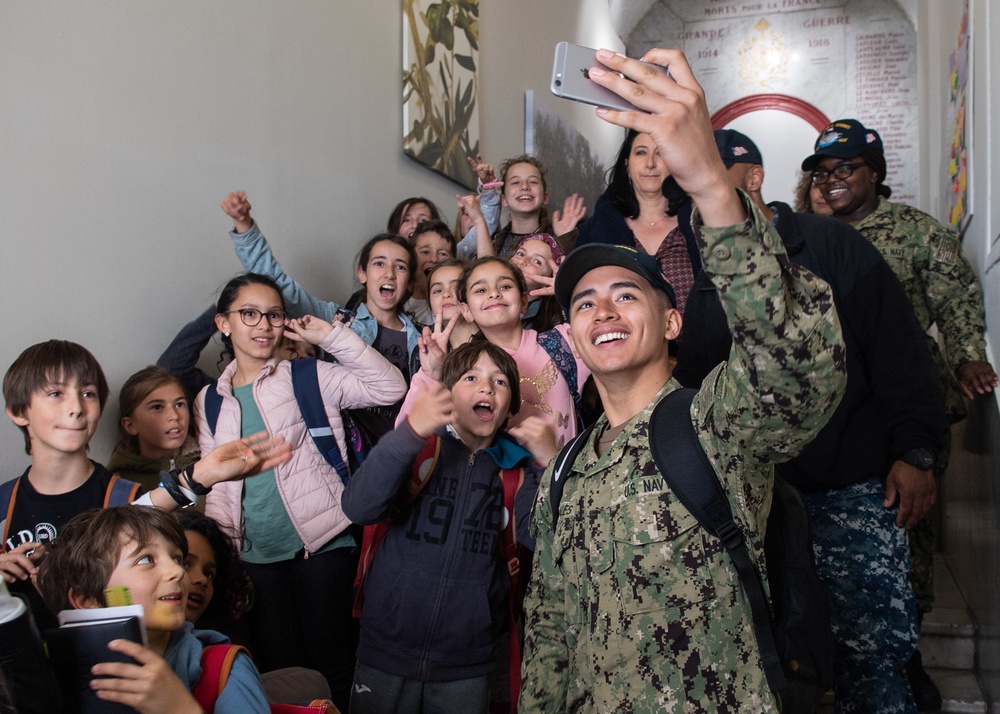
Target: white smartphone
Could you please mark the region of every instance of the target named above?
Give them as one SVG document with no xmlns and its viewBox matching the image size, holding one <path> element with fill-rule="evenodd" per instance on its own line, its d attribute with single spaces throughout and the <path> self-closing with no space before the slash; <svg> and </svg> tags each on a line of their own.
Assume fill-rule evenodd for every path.
<svg viewBox="0 0 1000 714">
<path fill-rule="evenodd" d="M 646 111 L 637 107 L 610 90 L 592 81 L 588 75 L 589 68 L 602 64 L 596 58 L 596 49 L 559 41 L 555 48 L 553 68 L 550 88 L 552 93 L 558 97 L 623 111 Z M 664 67 L 648 64 L 669 77 L 669 71 Z M 617 73 L 628 80 L 628 76 Z M 613 73 L 617 70 L 607 69 Z"/>
</svg>

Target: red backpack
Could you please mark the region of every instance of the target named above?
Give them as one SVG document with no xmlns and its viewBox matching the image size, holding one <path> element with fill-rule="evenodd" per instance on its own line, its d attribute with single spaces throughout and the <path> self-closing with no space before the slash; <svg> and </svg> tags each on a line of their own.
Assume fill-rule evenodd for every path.
<svg viewBox="0 0 1000 714">
<path fill-rule="evenodd" d="M 201 655 L 202 676 L 192 691 L 193 696 L 206 714 L 213 714 L 216 702 L 227 684 L 233 663 L 237 655 L 242 652 L 249 657 L 250 653 L 245 647 L 231 644 L 218 644 L 205 647 Z M 314 700 L 308 704 L 299 705 L 291 704 L 270 704 L 271 714 L 341 714 L 336 706 L 328 700 Z"/>
</svg>

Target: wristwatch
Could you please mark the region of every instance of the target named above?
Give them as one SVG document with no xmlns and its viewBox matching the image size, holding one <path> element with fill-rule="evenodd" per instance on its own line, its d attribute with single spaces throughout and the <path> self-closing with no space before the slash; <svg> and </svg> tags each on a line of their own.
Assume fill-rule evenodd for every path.
<svg viewBox="0 0 1000 714">
<path fill-rule="evenodd" d="M 905 463 L 921 470 L 930 470 L 933 466 L 935 462 L 935 454 L 928 448 L 921 447 L 911 449 L 903 453 L 898 459 Z"/>
<path fill-rule="evenodd" d="M 195 504 L 196 500 L 196 496 L 191 490 L 180 486 L 177 476 L 178 470 L 162 470 L 160 474 L 159 486 L 165 489 L 172 499 L 176 502 L 179 507 L 185 508 Z"/>
</svg>

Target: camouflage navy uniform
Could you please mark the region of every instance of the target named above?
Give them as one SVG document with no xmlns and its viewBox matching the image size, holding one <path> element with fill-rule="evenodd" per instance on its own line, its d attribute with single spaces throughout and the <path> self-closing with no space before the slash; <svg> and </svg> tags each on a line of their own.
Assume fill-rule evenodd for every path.
<svg viewBox="0 0 1000 714">
<path fill-rule="evenodd" d="M 649 421 L 654 405 L 680 385 L 670 379 L 644 411 L 630 421 L 600 458 L 594 444 L 608 421 L 602 415 L 589 442 L 572 465 L 577 477 L 567 479 L 555 530 L 550 499 L 551 468 L 542 480 L 532 523 L 538 537 L 534 569 L 525 602 L 526 631 L 520 711 L 639 712 L 778 711 L 762 670 L 748 604 L 723 544 L 703 530 L 668 489 L 653 460 L 649 445 Z M 726 487 L 736 518 L 760 562 L 761 537 L 770 501 L 774 462 L 789 458 L 817 433 L 838 403 L 844 383 L 844 349 L 829 287 L 810 273 L 789 263 L 780 241 L 765 219 L 747 202 L 752 218 L 739 227 L 702 229 L 699 239 L 705 267 L 718 289 L 735 336 L 731 359 L 711 373 L 693 402 L 691 414 L 704 449 Z"/>
<path fill-rule="evenodd" d="M 926 331 L 934 324 L 943 338 L 944 354 L 934 336 L 928 335 L 928 344 L 940 371 L 947 412 L 952 424 L 966 417 L 966 409 L 956 376 L 957 369 L 965 362 L 975 360 L 986 361 L 984 308 L 981 287 L 953 232 L 925 213 L 908 205 L 890 202 L 880 197 L 877 209 L 853 226 L 878 249 L 899 279 L 912 304 L 920 326 Z M 933 520 L 929 514 L 910 530 L 910 543 L 914 561 L 912 580 L 920 611 L 927 612 L 933 608 L 933 567 L 934 535 Z M 945 433 L 943 447 L 936 458 L 935 475 L 942 475 L 947 466 L 950 453 L 950 435 Z"/>
<path fill-rule="evenodd" d="M 917 709 L 902 669 L 916 649 L 918 636 L 916 604 L 908 577 L 911 567 L 906 530 L 895 525 L 898 509 L 883 507 L 885 483 L 880 477 L 836 489 L 801 493 L 810 516 L 817 573 L 823 581 L 831 607 L 831 625 L 837 638 L 835 702 L 837 713 L 877 711 L 881 714 L 915 714 Z"/>
<path fill-rule="evenodd" d="M 925 213 L 915 208 L 880 198 L 878 209 L 853 226 L 877 248 L 899 279 L 912 304 L 919 323 L 926 331 L 934 323 L 944 339 L 945 351 L 943 355 L 936 339 L 928 336 L 928 344 L 941 372 L 948 412 L 953 424 L 967 415 L 955 372 L 963 363 L 975 360 L 986 361 L 985 335 L 985 315 L 981 287 L 953 232 Z"/>
</svg>

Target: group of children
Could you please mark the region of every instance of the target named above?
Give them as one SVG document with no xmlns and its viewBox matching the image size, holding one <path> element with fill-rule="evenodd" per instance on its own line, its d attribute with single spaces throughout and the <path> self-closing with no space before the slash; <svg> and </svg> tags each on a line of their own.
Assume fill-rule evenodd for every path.
<svg viewBox="0 0 1000 714">
<path fill-rule="evenodd" d="M 127 380 L 120 393 L 119 441 L 106 468 L 89 457 L 88 448 L 110 391 L 100 367 L 86 348 L 57 340 L 27 348 L 3 379 L 7 414 L 24 432 L 32 464 L 22 476 L 3 485 L 4 529 L 0 573 L 12 590 L 27 599 L 40 628 L 51 627 L 57 610 L 103 606 L 105 588 L 124 585 L 145 609 L 150 649 L 117 641 L 110 646 L 136 662 L 95 667 L 97 697 L 148 711 L 185 711 L 201 673 L 201 649 L 222 637 L 193 627 L 208 625 L 234 635 L 245 620 L 254 661 L 263 673 L 300 665 L 321 672 L 338 707 L 358 712 L 417 711 L 433 702 L 455 703 L 463 711 L 510 711 L 516 704 L 519 675 L 518 603 L 531 558 L 527 520 L 543 466 L 579 428 L 586 367 L 572 355 L 552 292 L 554 271 L 572 245 L 583 202 L 574 196 L 549 220 L 544 168 L 533 156 L 504 161 L 498 178 L 480 156 L 471 161 L 481 181 L 480 196 L 459 197 L 459 243 L 429 199 L 410 198 L 394 208 L 385 232 L 374 236 L 360 250 L 356 274 L 361 289 L 343 306 L 314 298 L 282 270 L 254 219 L 245 192 L 231 193 L 221 207 L 235 222 L 230 236 L 246 273 L 229 281 L 202 323 L 218 329 L 230 361 L 216 380 L 188 380 L 161 367 L 145 367 Z M 267 701 L 255 665 L 240 654 L 217 711 L 267 711 Z M 318 392 L 325 424 L 319 430 L 304 412 L 310 389 Z M 185 343 L 181 361 L 193 365 L 207 339 Z M 178 519 L 164 512 L 197 504 L 204 495 L 204 514 L 185 510 Z M 500 206 L 508 208 L 511 221 L 498 231 Z M 360 611 L 360 635 L 352 619 L 352 604 Z M 295 359 L 318 352 L 312 363 Z"/>
</svg>

